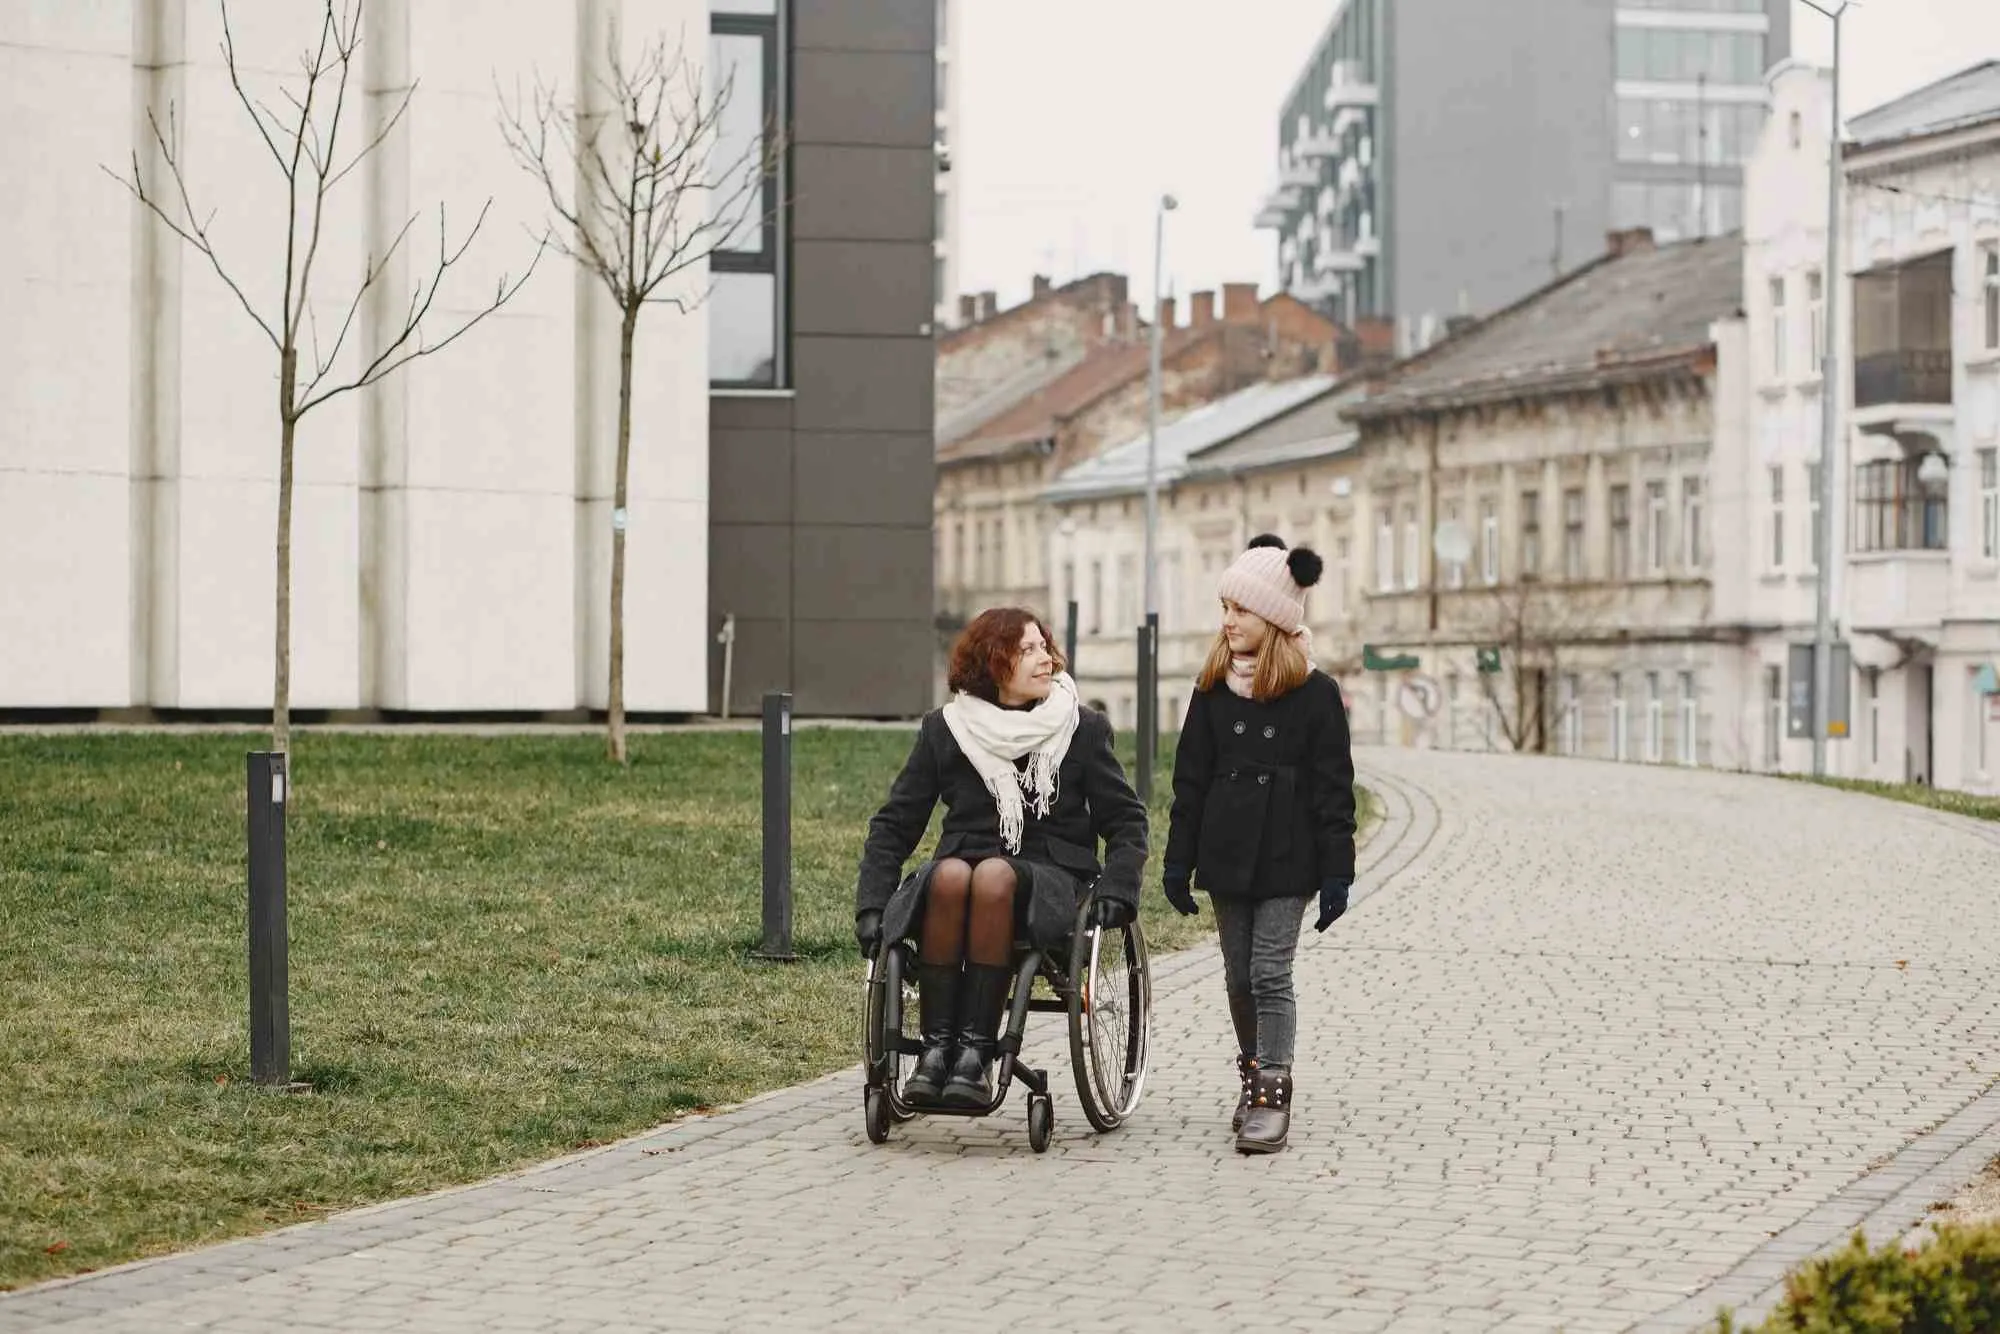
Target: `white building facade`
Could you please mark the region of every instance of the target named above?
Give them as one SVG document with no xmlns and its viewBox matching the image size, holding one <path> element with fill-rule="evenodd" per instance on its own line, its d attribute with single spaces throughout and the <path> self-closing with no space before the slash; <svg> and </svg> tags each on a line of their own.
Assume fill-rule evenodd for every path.
<svg viewBox="0 0 2000 1334">
<path fill-rule="evenodd" d="M 138 160 L 160 182 L 145 117 L 172 118 L 198 216 L 212 211 L 216 250 L 259 310 L 277 309 L 283 264 L 284 181 L 227 81 L 218 6 L 209 0 L 25 1 L 0 6 L 0 79 L 11 92 L 0 142 L 0 175 L 22 192 L 0 219 L 0 306 L 7 308 L 0 388 L 0 708 L 256 709 L 271 702 L 278 437 L 275 354 L 213 270 L 109 178 Z M 293 544 L 293 706 L 303 709 L 559 711 L 604 705 L 618 326 L 595 282 L 552 254 L 514 301 L 447 351 L 307 416 L 298 437 Z M 404 297 L 435 254 L 439 204 L 456 238 L 492 199 L 483 230 L 443 287 L 426 332 L 440 337 L 527 265 L 547 207 L 499 136 L 495 90 L 546 79 L 568 94 L 600 70 L 614 23 L 627 45 L 681 32 L 691 61 L 705 58 L 706 0 L 589 0 L 574 6 L 510 6 L 505 23 L 471 0 L 428 0 L 424 5 L 370 5 L 342 133 L 353 146 L 416 84 L 404 121 L 336 191 L 317 263 L 317 333 L 330 344 L 366 263 L 415 215 L 408 266 L 390 274 L 391 298 L 363 303 L 338 376 L 401 326 Z M 706 708 L 706 623 L 709 377 L 706 317 L 654 306 L 639 326 L 629 510 L 626 699 L 634 711 L 698 712 Z M 231 7 L 235 47 L 253 93 L 275 106 L 319 30 L 320 0 L 264 0 Z"/>
</svg>

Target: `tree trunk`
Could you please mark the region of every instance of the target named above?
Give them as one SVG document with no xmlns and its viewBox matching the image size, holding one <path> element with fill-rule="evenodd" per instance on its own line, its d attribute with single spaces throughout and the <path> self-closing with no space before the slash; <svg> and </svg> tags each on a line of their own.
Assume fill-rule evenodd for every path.
<svg viewBox="0 0 2000 1334">
<path fill-rule="evenodd" d="M 621 765 L 627 762 L 624 695 L 624 606 L 628 485 L 631 425 L 633 355 L 638 309 L 636 302 L 626 307 L 621 323 L 618 437 L 615 467 L 612 552 L 608 708 L 608 758 Z"/>
<path fill-rule="evenodd" d="M 279 391 L 281 424 L 281 449 L 277 523 L 275 633 L 275 669 L 273 703 L 273 751 L 288 754 L 290 735 L 289 723 L 292 509 L 296 416 L 294 409 L 297 350 L 288 347 L 281 350 L 281 379 Z"/>
</svg>

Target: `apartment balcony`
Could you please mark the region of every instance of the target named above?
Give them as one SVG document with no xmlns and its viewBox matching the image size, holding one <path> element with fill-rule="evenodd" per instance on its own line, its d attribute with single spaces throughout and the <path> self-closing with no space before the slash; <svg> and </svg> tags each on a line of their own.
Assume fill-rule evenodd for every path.
<svg viewBox="0 0 2000 1334">
<path fill-rule="evenodd" d="M 1331 274 L 1315 272 L 1288 285 L 1287 290 L 1296 299 L 1309 304 L 1315 304 L 1338 297 L 1344 290 L 1341 280 Z"/>
<path fill-rule="evenodd" d="M 1951 251 L 1863 272 L 1854 277 L 1854 400 L 1857 426 L 1864 431 L 1903 438 L 1914 435 L 1940 437 L 1952 418 L 1953 379 Z"/>
<path fill-rule="evenodd" d="M 1362 242 L 1337 239 L 1322 241 L 1315 255 L 1315 268 L 1323 274 L 1350 273 L 1359 272 L 1366 268 L 1369 257 L 1379 251 L 1379 246 L 1365 253 L 1361 248 Z"/>
<path fill-rule="evenodd" d="M 1855 553 L 1849 556 L 1846 595 L 1848 624 L 1855 630 L 1891 632 L 1903 636 L 1935 642 L 1950 609 L 1950 554 L 1939 549 Z"/>
<path fill-rule="evenodd" d="M 1379 89 L 1365 74 L 1359 62 L 1343 61 L 1333 65 L 1325 97 L 1325 108 L 1332 112 L 1344 107 L 1373 107 L 1379 99 Z"/>
<path fill-rule="evenodd" d="M 1307 195 L 1300 187 L 1282 184 L 1264 198 L 1253 218 L 1253 225 L 1259 230 L 1281 230 L 1287 227 L 1303 208 Z"/>
<path fill-rule="evenodd" d="M 1314 163 L 1301 158 L 1281 168 L 1279 176 L 1281 189 L 1311 191 L 1321 184 L 1320 170 Z"/>
<path fill-rule="evenodd" d="M 1307 160 L 1322 160 L 1338 158 L 1343 154 L 1340 135 L 1337 128 L 1331 131 L 1324 129 L 1314 131 L 1295 140 L 1292 146 L 1293 153 Z"/>
</svg>

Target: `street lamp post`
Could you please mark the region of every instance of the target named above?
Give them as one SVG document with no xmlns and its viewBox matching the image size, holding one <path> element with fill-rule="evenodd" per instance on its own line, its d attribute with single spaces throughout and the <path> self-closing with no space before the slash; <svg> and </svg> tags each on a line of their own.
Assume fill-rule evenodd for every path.
<svg viewBox="0 0 2000 1334">
<path fill-rule="evenodd" d="M 1153 277 L 1154 317 L 1151 326 L 1144 529 L 1144 622 L 1138 629 L 1137 681 L 1138 691 L 1137 784 L 1139 796 L 1150 800 L 1155 753 L 1158 739 L 1158 620 L 1156 554 L 1158 493 L 1157 442 L 1161 404 L 1161 371 L 1163 336 L 1160 315 L 1163 280 L 1162 267 L 1165 215 L 1179 206 L 1173 194 L 1163 194 L 1157 204 Z"/>
<path fill-rule="evenodd" d="M 1832 21 L 1831 104 L 1827 174 L 1828 188 L 1825 255 L 1822 282 L 1824 327 L 1821 372 L 1821 428 L 1820 461 L 1817 480 L 1818 523 L 1813 534 L 1816 607 L 1813 662 L 1812 771 L 1815 777 L 1826 775 L 1832 682 L 1833 633 L 1832 616 L 1834 484 L 1838 411 L 1836 390 L 1839 275 L 1839 229 L 1841 186 L 1840 64 L 1842 21 L 1848 0 L 1828 4 L 1820 0 L 1804 1 Z"/>
</svg>

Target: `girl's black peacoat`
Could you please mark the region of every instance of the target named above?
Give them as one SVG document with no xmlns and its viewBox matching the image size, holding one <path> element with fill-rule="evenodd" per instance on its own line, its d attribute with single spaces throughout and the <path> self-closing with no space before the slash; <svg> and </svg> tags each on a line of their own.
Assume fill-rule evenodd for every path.
<svg viewBox="0 0 2000 1334">
<path fill-rule="evenodd" d="M 945 857 L 973 862 L 1000 856 L 1013 862 L 1027 898 L 1028 939 L 1042 948 L 1057 948 L 1071 935 L 1081 894 L 1095 881 L 1097 892 L 1136 905 L 1147 851 L 1148 816 L 1113 753 L 1113 728 L 1103 714 L 1083 707 L 1072 742 L 1059 769 L 1057 796 L 1047 817 L 1038 818 L 1029 807 L 1019 854 L 1009 854 L 1000 838 L 998 812 L 989 790 L 937 711 L 924 716 L 916 742 L 882 809 L 872 818 L 859 869 L 856 911 L 881 910 L 884 941 L 905 938 L 917 923 L 930 867 Z M 928 862 L 905 878 L 902 868 L 918 846 L 939 801 L 946 809 L 940 836 Z M 1095 848 L 1100 837 L 1106 846 L 1102 864 Z"/>
<path fill-rule="evenodd" d="M 1242 698 L 1223 685 L 1193 694 L 1179 741 L 1174 772 L 1174 796 L 1164 870 L 1166 880 L 1191 882 L 1211 894 L 1254 899 L 1313 896 L 1328 878 L 1354 878 L 1356 821 L 1349 728 L 1338 684 L 1316 670 L 1301 687 L 1266 703 Z"/>
</svg>

